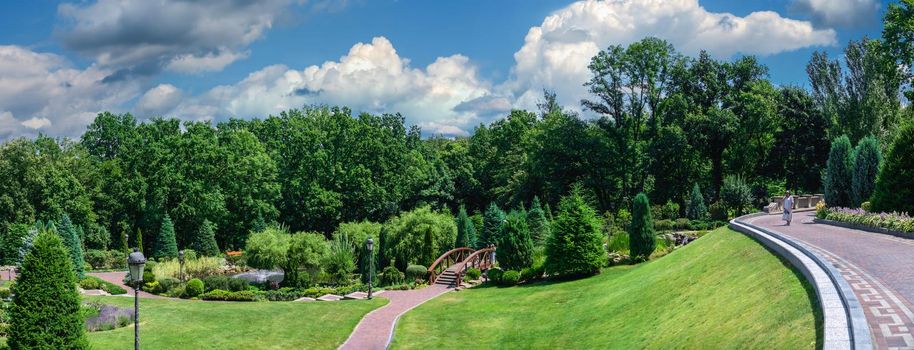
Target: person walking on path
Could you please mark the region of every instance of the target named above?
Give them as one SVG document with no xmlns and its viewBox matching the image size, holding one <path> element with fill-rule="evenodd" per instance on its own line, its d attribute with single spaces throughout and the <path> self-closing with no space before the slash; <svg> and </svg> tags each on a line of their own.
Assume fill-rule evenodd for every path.
<svg viewBox="0 0 914 350">
<path fill-rule="evenodd" d="M 794 203 L 794 197 L 790 195 L 790 191 L 787 191 L 783 200 L 783 213 L 782 220 L 786 221 L 786 226 L 790 226 L 792 218 L 792 214 Z"/>
</svg>

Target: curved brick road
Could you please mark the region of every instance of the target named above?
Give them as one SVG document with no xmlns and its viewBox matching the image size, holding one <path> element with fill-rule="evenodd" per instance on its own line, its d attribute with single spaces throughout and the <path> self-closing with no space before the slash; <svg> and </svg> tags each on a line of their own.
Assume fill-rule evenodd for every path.
<svg viewBox="0 0 914 350">
<path fill-rule="evenodd" d="M 873 344 L 880 349 L 914 349 L 914 280 L 914 274 L 911 269 L 914 265 L 914 240 L 833 226 L 813 223 L 814 212 L 795 213 L 795 220 L 791 226 L 785 226 L 779 215 L 761 216 L 746 221 L 784 234 L 809 245 L 818 253 L 834 264 L 851 286 L 863 305 L 867 320 L 873 333 Z"/>
<path fill-rule="evenodd" d="M 341 345 L 339 349 L 348 350 L 385 350 L 393 336 L 393 330 L 397 321 L 402 314 L 419 305 L 452 289 L 442 285 L 431 285 L 421 289 L 404 291 L 386 291 L 380 296 L 391 300 L 388 304 L 365 315 L 345 343 Z"/>
<path fill-rule="evenodd" d="M 119 286 L 127 290 L 127 296 L 134 296 L 134 289 L 123 284 L 123 280 L 127 273 L 126 271 L 121 271 L 119 272 L 109 272 L 91 273 L 87 273 L 87 275 L 97 277 L 103 280 Z M 141 290 L 139 293 L 139 297 L 144 298 L 152 298 L 156 299 L 164 297 L 145 292 Z"/>
</svg>

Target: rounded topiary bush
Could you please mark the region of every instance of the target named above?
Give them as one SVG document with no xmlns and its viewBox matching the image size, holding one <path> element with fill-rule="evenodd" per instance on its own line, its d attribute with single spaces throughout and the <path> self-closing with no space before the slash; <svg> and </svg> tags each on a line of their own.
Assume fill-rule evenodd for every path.
<svg viewBox="0 0 914 350">
<path fill-rule="evenodd" d="M 425 266 L 419 265 L 409 265 L 406 270 L 405 275 L 408 281 L 417 281 L 424 280 L 427 275 L 428 270 Z"/>
<path fill-rule="evenodd" d="M 504 271 L 497 267 L 493 267 L 488 270 L 486 274 L 487 277 L 490 281 L 498 283 L 501 279 L 504 273 Z"/>
<path fill-rule="evenodd" d="M 205 287 L 203 282 L 199 278 L 194 278 L 187 282 L 185 289 L 185 295 L 190 298 L 196 297 L 204 293 Z"/>
<path fill-rule="evenodd" d="M 504 272 L 499 282 L 501 285 L 508 286 L 512 286 L 518 284 L 520 280 L 520 273 L 513 270 L 509 270 Z"/>
</svg>

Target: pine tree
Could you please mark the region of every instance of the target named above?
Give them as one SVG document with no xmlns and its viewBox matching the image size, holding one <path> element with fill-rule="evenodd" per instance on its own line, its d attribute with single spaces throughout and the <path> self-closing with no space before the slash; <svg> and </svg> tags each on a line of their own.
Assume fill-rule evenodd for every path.
<svg viewBox="0 0 914 350">
<path fill-rule="evenodd" d="M 12 289 L 15 296 L 9 312 L 10 322 L 8 333 L 7 344 L 11 349 L 88 349 L 89 345 L 85 333 L 79 295 L 76 289 L 77 281 L 68 251 L 57 234 L 50 231 L 44 231 L 35 237 L 33 246 L 24 257 L 20 272 Z"/>
<path fill-rule="evenodd" d="M 137 230 L 136 239 L 136 244 L 140 252 L 141 252 L 145 253 L 144 248 L 143 237 L 142 230 L 138 228 Z"/>
<path fill-rule="evenodd" d="M 863 202 L 868 201 L 873 192 L 882 160 L 882 155 L 879 148 L 879 141 L 874 137 L 871 136 L 861 139 L 854 151 L 854 168 L 852 178 L 852 191 L 853 207 L 859 207 Z"/>
<path fill-rule="evenodd" d="M 203 256 L 215 256 L 219 255 L 219 248 L 215 238 L 215 225 L 208 220 L 204 220 L 200 227 L 197 231 L 193 243 L 193 249 L 199 254 Z"/>
<path fill-rule="evenodd" d="M 549 234 L 549 227 L 550 223 L 545 214 L 541 206 L 538 196 L 535 196 L 531 205 L 531 209 L 527 214 L 527 220 L 531 235 L 532 238 L 535 244 L 540 245 L 545 241 Z"/>
<path fill-rule="evenodd" d="M 484 215 L 482 234 L 477 240 L 477 247 L 483 247 L 495 243 L 494 238 L 505 220 L 505 213 L 493 202 L 489 206 Z"/>
<path fill-rule="evenodd" d="M 637 260 L 647 260 L 653 252 L 655 247 L 655 235 L 648 197 L 643 193 L 639 193 L 635 198 L 633 202 L 632 215 L 632 222 L 629 228 L 629 239 L 630 253 L 631 257 Z"/>
<path fill-rule="evenodd" d="M 550 223 L 554 221 L 553 213 L 548 202 L 544 205 L 544 210 L 547 218 Z"/>
<path fill-rule="evenodd" d="M 606 261 L 607 257 L 602 246 L 601 224 L 595 210 L 588 205 L 575 186 L 567 197 L 560 199 L 557 217 L 552 221 L 551 234 L 547 239 L 545 269 L 547 273 L 567 276 L 586 275 L 598 273 Z"/>
<path fill-rule="evenodd" d="M 178 254 L 178 250 L 175 235 L 174 227 L 170 217 L 166 214 L 160 226 L 159 234 L 156 237 L 154 255 L 157 258 L 175 258 Z"/>
<path fill-rule="evenodd" d="M 78 279 L 84 277 L 84 258 L 82 244 L 77 231 L 68 215 L 63 215 L 58 230 L 58 232 L 64 245 L 68 250 L 71 260 L 71 264 Z"/>
<path fill-rule="evenodd" d="M 497 257 L 499 264 L 503 269 L 519 271 L 524 268 L 531 266 L 533 257 L 533 243 L 527 223 L 527 218 L 523 211 L 513 211 L 506 217 L 505 221 L 494 238 L 498 253 Z"/>
<path fill-rule="evenodd" d="M 264 231 L 267 227 L 267 225 L 264 219 L 262 214 L 258 212 L 258 213 L 254 221 L 252 222 L 251 227 L 251 231 L 254 232 L 260 232 Z"/>
<path fill-rule="evenodd" d="M 825 193 L 825 201 L 828 206 L 833 207 L 847 207 L 851 206 L 851 189 L 853 165 L 853 153 L 849 139 L 845 135 L 835 139 L 832 143 L 828 158 L 824 185 Z"/>
<path fill-rule="evenodd" d="M 457 231 L 456 247 L 474 247 L 476 244 L 476 234 L 474 225 L 468 216 L 464 206 L 461 205 L 456 219 Z"/>
<path fill-rule="evenodd" d="M 908 124 L 899 130 L 897 136 L 887 150 L 883 166 L 879 173 L 871 202 L 873 210 L 886 212 L 897 211 L 914 215 L 914 178 L 911 174 L 911 169 L 914 169 L 914 124 Z"/>
<path fill-rule="evenodd" d="M 695 184 L 690 195 L 690 198 L 686 214 L 688 219 L 693 220 L 701 220 L 707 217 L 707 209 L 704 198 L 701 192 L 699 185 Z"/>
</svg>

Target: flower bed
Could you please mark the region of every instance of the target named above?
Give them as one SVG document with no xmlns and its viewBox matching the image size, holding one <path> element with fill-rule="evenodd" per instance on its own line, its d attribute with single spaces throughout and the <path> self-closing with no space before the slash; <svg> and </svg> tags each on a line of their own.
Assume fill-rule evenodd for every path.
<svg viewBox="0 0 914 350">
<path fill-rule="evenodd" d="M 85 325 L 87 331 L 91 332 L 100 331 L 104 331 L 127 326 L 134 322 L 134 309 L 130 308 L 119 308 L 113 305 L 93 303 L 89 303 L 85 307 L 91 309 L 93 316 L 86 318 Z"/>
<path fill-rule="evenodd" d="M 914 238 L 914 218 L 911 217 L 904 213 L 876 213 L 868 212 L 862 209 L 856 209 L 836 207 L 837 208 L 817 208 L 817 218 L 877 229 L 881 229 L 903 233 L 905 236 Z"/>
</svg>

